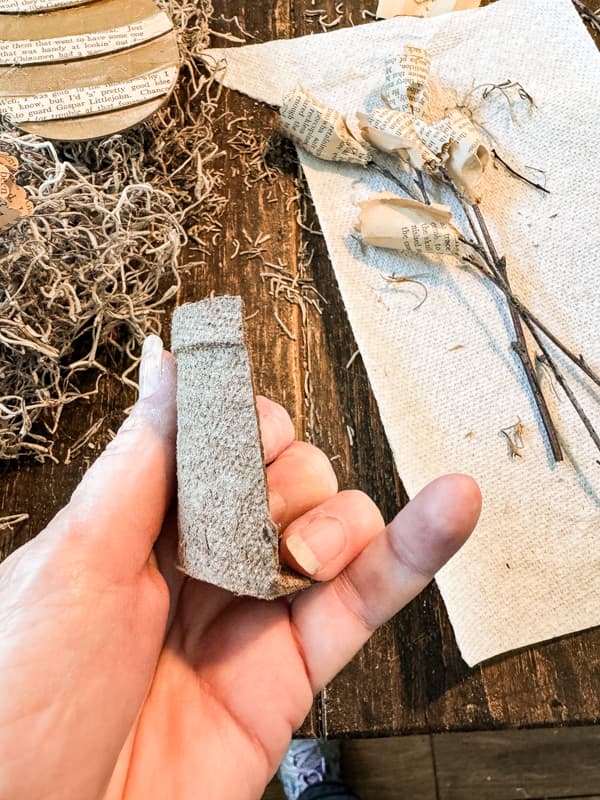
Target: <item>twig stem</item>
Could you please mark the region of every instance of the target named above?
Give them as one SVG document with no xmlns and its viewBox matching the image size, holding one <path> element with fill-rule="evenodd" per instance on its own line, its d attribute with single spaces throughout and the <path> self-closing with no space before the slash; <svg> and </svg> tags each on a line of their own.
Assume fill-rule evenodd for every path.
<svg viewBox="0 0 600 800">
<path fill-rule="evenodd" d="M 559 369 L 547 350 L 539 335 L 533 326 L 528 326 L 531 334 L 540 350 L 542 355 L 538 357 L 538 361 L 549 368 L 557 382 L 562 388 L 585 427 L 597 448 L 600 450 L 600 439 L 590 420 L 581 406 L 567 382 L 564 376 Z"/>
<path fill-rule="evenodd" d="M 552 452 L 555 462 L 563 461 L 563 455 L 556 429 L 537 377 L 528 349 L 518 309 L 513 300 L 504 257 L 499 258 L 488 228 L 480 208 L 477 204 L 473 204 L 472 208 L 490 255 L 489 267 L 494 273 L 505 285 L 509 292 L 504 294 L 507 299 L 512 322 L 516 336 L 516 340 L 513 344 L 513 348 L 520 359 L 551 447 Z"/>
<path fill-rule="evenodd" d="M 423 172 L 419 169 L 415 169 L 416 175 L 415 182 L 419 189 L 421 193 L 423 200 L 426 205 L 432 205 L 427 191 L 425 186 Z"/>
<path fill-rule="evenodd" d="M 533 324 L 538 329 L 559 349 L 589 378 L 597 385 L 600 386 L 600 378 L 589 366 L 581 354 L 577 355 L 563 344 L 537 317 L 524 306 L 518 298 L 513 296 L 515 305 L 521 314 L 521 316 Z"/>
<path fill-rule="evenodd" d="M 371 160 L 370 164 L 376 171 L 383 175 L 392 182 L 412 199 L 417 201 L 419 199 L 415 193 L 408 187 L 391 171 L 377 162 Z"/>
<path fill-rule="evenodd" d="M 550 191 L 544 186 L 531 180 L 517 171 L 499 156 L 496 150 L 492 150 L 493 157 L 497 161 L 513 176 L 531 186 L 549 195 Z"/>
</svg>

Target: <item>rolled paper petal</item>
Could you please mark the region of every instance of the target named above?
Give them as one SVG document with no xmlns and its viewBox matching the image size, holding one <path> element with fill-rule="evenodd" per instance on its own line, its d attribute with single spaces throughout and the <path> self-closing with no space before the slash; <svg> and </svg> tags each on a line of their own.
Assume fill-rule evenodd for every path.
<svg viewBox="0 0 600 800">
<path fill-rule="evenodd" d="M 437 131 L 441 140 L 446 139 L 449 143 L 448 154 L 445 164 L 446 170 L 459 191 L 470 200 L 479 201 L 479 187 L 484 173 L 491 159 L 491 153 L 480 132 L 470 119 L 460 111 L 455 109 L 449 115 L 430 126 Z"/>
<path fill-rule="evenodd" d="M 394 249 L 409 255 L 433 254 L 438 255 L 458 255 L 460 246 L 459 232 L 451 223 L 452 217 L 450 208 L 444 205 L 433 204 L 429 206 L 413 200 L 401 198 L 388 192 L 374 193 L 366 200 L 358 203 L 360 210 L 356 228 L 365 244 L 383 248 Z"/>
<path fill-rule="evenodd" d="M 418 118 L 414 118 L 413 125 L 416 133 L 422 143 L 436 158 L 438 163 L 445 163 L 449 155 L 451 140 L 451 132 L 443 126 L 440 126 L 436 123 L 430 123 Z"/>
<path fill-rule="evenodd" d="M 386 66 L 386 76 L 382 94 L 383 99 L 394 109 L 419 116 L 424 116 L 428 112 L 429 96 L 428 82 L 431 64 L 430 54 L 422 48 L 405 45 L 403 53 L 387 61 Z"/>
<path fill-rule="evenodd" d="M 414 168 L 431 170 L 439 163 L 439 159 L 423 142 L 419 136 L 414 123 L 418 119 L 407 113 L 393 109 L 379 108 L 368 114 L 358 113 L 357 118 L 362 135 L 368 142 L 381 151 L 397 155 L 402 159 L 409 162 Z"/>
<path fill-rule="evenodd" d="M 363 165 L 367 164 L 370 158 L 366 148 L 350 133 L 344 118 L 339 112 L 324 105 L 308 91 L 299 85 L 285 97 L 280 112 L 280 127 L 283 134 L 312 154 L 325 160 L 346 162 Z"/>
<path fill-rule="evenodd" d="M 379 0 L 376 16 L 380 19 L 388 19 L 397 16 L 407 15 L 421 17 L 425 17 L 434 16 L 448 12 L 476 8 L 480 6 L 482 0 Z"/>
</svg>

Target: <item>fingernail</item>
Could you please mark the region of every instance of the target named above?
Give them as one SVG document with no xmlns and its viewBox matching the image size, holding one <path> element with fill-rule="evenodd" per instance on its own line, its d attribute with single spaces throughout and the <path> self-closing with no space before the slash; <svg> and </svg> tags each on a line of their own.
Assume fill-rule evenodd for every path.
<svg viewBox="0 0 600 800">
<path fill-rule="evenodd" d="M 293 533 L 286 541 L 286 546 L 289 552 L 300 567 L 309 575 L 314 575 L 340 555 L 344 550 L 346 543 L 346 531 L 344 526 L 338 518 L 326 516 L 316 516 L 305 527 Z"/>
<path fill-rule="evenodd" d="M 160 386 L 162 371 L 163 343 L 159 336 L 152 334 L 145 339 L 142 350 L 139 378 L 139 395 L 141 400 L 145 399 L 156 392 Z"/>
</svg>

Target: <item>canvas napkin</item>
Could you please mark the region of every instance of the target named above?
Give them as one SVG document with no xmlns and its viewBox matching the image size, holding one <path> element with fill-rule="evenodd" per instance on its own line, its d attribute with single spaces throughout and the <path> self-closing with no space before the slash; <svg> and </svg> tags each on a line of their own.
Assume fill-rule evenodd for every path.
<svg viewBox="0 0 600 800">
<path fill-rule="evenodd" d="M 410 496 L 441 473 L 457 471 L 473 474 L 482 488 L 484 503 L 480 523 L 467 545 L 437 576 L 462 655 L 470 665 L 509 650 L 600 624 L 600 457 L 559 388 L 555 395 L 547 378 L 541 378 L 566 451 L 565 463 L 553 465 L 520 364 L 511 349 L 511 328 L 506 306 L 493 288 L 449 261 L 410 260 L 391 251 L 362 247 L 352 234 L 356 216 L 355 197 L 368 191 L 394 188 L 372 170 L 321 161 L 300 153 L 347 312 L 376 397 L 401 478 Z M 514 290 L 574 350 L 600 370 L 600 256 L 598 131 L 600 127 L 600 56 L 569 0 L 502 0 L 488 7 L 426 19 L 400 18 L 324 34 L 233 49 L 209 51 L 208 57 L 227 60 L 223 83 L 273 105 L 300 81 L 323 102 L 350 116 L 379 104 L 385 61 L 409 42 L 430 50 L 433 60 L 432 72 L 443 81 L 445 96 L 436 98 L 441 107 L 479 84 L 520 81 L 539 106 L 531 113 L 515 108 L 512 117 L 500 96 L 482 103 L 478 113 L 507 161 L 544 168 L 551 194 L 547 196 L 509 177 L 504 170 L 490 170 L 483 188 L 483 210 L 501 252 L 505 253 Z M 428 299 L 416 310 L 416 296 L 384 280 L 389 274 L 414 275 L 428 288 Z M 525 426 L 522 458 L 511 459 L 501 430 L 520 421 Z M 598 392 L 579 380 L 577 394 L 596 427 L 600 428 Z M 567 375 L 572 376 L 567 360 L 559 360 Z"/>
</svg>

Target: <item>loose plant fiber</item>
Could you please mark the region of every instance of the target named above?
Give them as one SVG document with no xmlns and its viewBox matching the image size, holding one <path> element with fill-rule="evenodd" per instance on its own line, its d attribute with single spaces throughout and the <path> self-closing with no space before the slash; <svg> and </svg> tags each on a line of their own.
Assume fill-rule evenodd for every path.
<svg viewBox="0 0 600 800">
<path fill-rule="evenodd" d="M 129 384 L 138 362 L 141 341 L 151 332 L 159 333 L 166 303 L 177 293 L 182 258 L 187 244 L 201 253 L 205 248 L 204 236 L 211 234 L 226 202 L 219 194 L 220 176 L 213 163 L 220 154 L 211 134 L 219 88 L 199 55 L 208 43 L 212 6 L 209 0 L 172 0 L 163 4 L 179 32 L 182 67 L 178 91 L 153 119 L 123 134 L 91 142 L 56 144 L 16 130 L 0 119 L 0 150 L 19 158 L 18 183 L 26 189 L 34 205 L 34 213 L 0 236 L 0 460 L 33 454 L 39 461 L 50 457 L 63 407 L 85 395 L 81 387 L 109 372 Z"/>
</svg>

